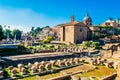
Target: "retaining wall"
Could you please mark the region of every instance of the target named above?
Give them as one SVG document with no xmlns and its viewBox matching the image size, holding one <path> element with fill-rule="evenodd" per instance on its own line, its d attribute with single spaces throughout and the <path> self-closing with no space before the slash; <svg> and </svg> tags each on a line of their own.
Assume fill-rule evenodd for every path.
<svg viewBox="0 0 120 80">
<path fill-rule="evenodd" d="M 0 63 L 1 66 L 5 67 L 12 66 L 10 65 L 16 66 L 20 63 L 24 64 L 28 64 L 30 62 L 31 63 L 43 61 L 55 60 L 59 59 L 70 58 L 76 57 L 77 56 L 70 54 L 72 55 L 61 55 L 55 56 L 41 57 L 34 58 L 26 59 L 28 58 L 24 59 L 17 60 L 9 61 L 4 61 Z"/>
</svg>

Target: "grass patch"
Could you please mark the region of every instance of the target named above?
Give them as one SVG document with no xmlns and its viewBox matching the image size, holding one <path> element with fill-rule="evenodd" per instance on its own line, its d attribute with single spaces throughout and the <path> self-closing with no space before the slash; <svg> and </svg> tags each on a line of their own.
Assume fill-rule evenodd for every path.
<svg viewBox="0 0 120 80">
<path fill-rule="evenodd" d="M 30 77 L 28 78 L 29 77 L 25 78 L 19 80 L 43 80 L 44 80 L 55 77 L 64 75 L 68 72 L 69 74 L 69 72 L 73 72 L 74 71 L 75 72 L 80 70 L 84 70 L 94 68 L 87 65 L 81 65 L 79 66 L 78 66 L 64 70 L 62 70 L 59 72 L 54 73 L 40 76 L 35 77 L 37 76 Z M 55 66 L 55 68 L 56 68 L 56 67 Z M 38 79 L 38 78 L 39 78 L 40 79 Z"/>
<path fill-rule="evenodd" d="M 4 68 L 4 76 L 5 78 L 9 78 L 11 74 L 8 69 L 9 68 Z"/>
<path fill-rule="evenodd" d="M 55 65 L 51 67 L 53 68 L 51 69 L 58 69 L 60 67 Z"/>
<path fill-rule="evenodd" d="M 117 71 L 111 68 L 108 68 L 104 66 L 96 66 L 99 68 L 94 70 L 94 71 L 83 73 L 82 76 L 85 77 L 89 78 L 91 76 L 95 76 L 101 78 L 102 78 L 111 74 Z"/>
</svg>

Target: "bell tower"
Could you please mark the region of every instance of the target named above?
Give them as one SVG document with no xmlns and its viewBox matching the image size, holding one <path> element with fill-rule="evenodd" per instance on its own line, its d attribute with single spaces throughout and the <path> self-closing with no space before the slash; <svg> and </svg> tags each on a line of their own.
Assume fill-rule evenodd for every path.
<svg viewBox="0 0 120 80">
<path fill-rule="evenodd" d="M 71 18 L 71 23 L 75 22 L 74 21 L 74 15 L 72 15 Z"/>
</svg>

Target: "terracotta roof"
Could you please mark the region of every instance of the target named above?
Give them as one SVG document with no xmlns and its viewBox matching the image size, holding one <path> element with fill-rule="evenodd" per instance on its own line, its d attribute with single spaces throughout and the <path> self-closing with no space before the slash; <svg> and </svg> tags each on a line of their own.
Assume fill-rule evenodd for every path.
<svg viewBox="0 0 120 80">
<path fill-rule="evenodd" d="M 74 21 L 76 22 L 70 22 L 62 24 L 58 24 L 57 26 L 83 26 L 88 27 L 82 22 Z"/>
</svg>

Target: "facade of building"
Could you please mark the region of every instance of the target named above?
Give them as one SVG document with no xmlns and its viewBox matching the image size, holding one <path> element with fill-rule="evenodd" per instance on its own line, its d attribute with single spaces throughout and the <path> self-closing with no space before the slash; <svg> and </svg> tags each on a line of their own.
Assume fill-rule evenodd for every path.
<svg viewBox="0 0 120 80">
<path fill-rule="evenodd" d="M 56 41 L 60 41 L 60 26 L 55 26 L 53 27 L 54 35 L 54 40 Z"/>
<path fill-rule="evenodd" d="M 118 22 L 120 21 L 116 22 L 118 21 L 111 19 L 113 18 L 110 18 L 102 24 L 100 25 L 103 26 L 113 26 L 111 27 L 116 28 L 120 27 L 119 23 Z"/>
<path fill-rule="evenodd" d="M 90 16 L 87 14 L 89 13 L 87 13 L 82 22 L 79 22 L 74 20 L 74 16 L 72 14 L 71 19 L 71 21 L 67 23 L 58 25 L 56 26 L 59 27 L 59 31 L 58 32 L 60 40 L 59 38 L 59 40 L 62 42 L 78 43 L 82 43 L 81 42 L 89 39 L 90 37 L 89 38 L 90 34 L 89 32 L 90 32 L 89 26 L 92 26 L 92 20 Z"/>
<path fill-rule="evenodd" d="M 29 34 L 27 33 L 22 33 L 21 38 L 21 39 L 25 41 L 26 40 L 31 40 L 31 38 Z"/>
<path fill-rule="evenodd" d="M 40 33 L 36 36 L 39 37 L 40 40 L 44 40 L 46 37 L 50 36 L 54 37 L 54 32 L 53 28 L 44 28 L 44 30 L 43 28 L 41 32 L 40 30 Z"/>
<path fill-rule="evenodd" d="M 74 44 L 77 43 L 81 43 L 83 41 L 94 39 L 96 39 L 100 37 L 100 33 L 101 35 L 103 31 L 104 33 L 104 31 L 110 34 L 114 34 L 116 29 L 119 28 L 120 28 L 120 24 L 118 23 L 120 23 L 120 19 L 114 20 L 111 18 L 110 18 L 106 21 L 104 23 L 100 24 L 97 26 L 93 26 L 92 24 L 92 20 L 90 16 L 89 17 L 88 12 L 85 17 L 84 17 L 82 22 L 79 22 L 74 20 L 74 16 L 71 16 L 71 21 L 67 23 L 63 24 L 60 24 L 56 26 L 55 27 L 57 31 L 58 40 L 63 43 L 65 42 L 67 43 L 69 42 Z M 111 30 L 107 30 L 107 32 L 105 28 L 102 28 L 102 30 L 98 27 L 101 26 L 111 26 L 112 28 Z"/>
</svg>

